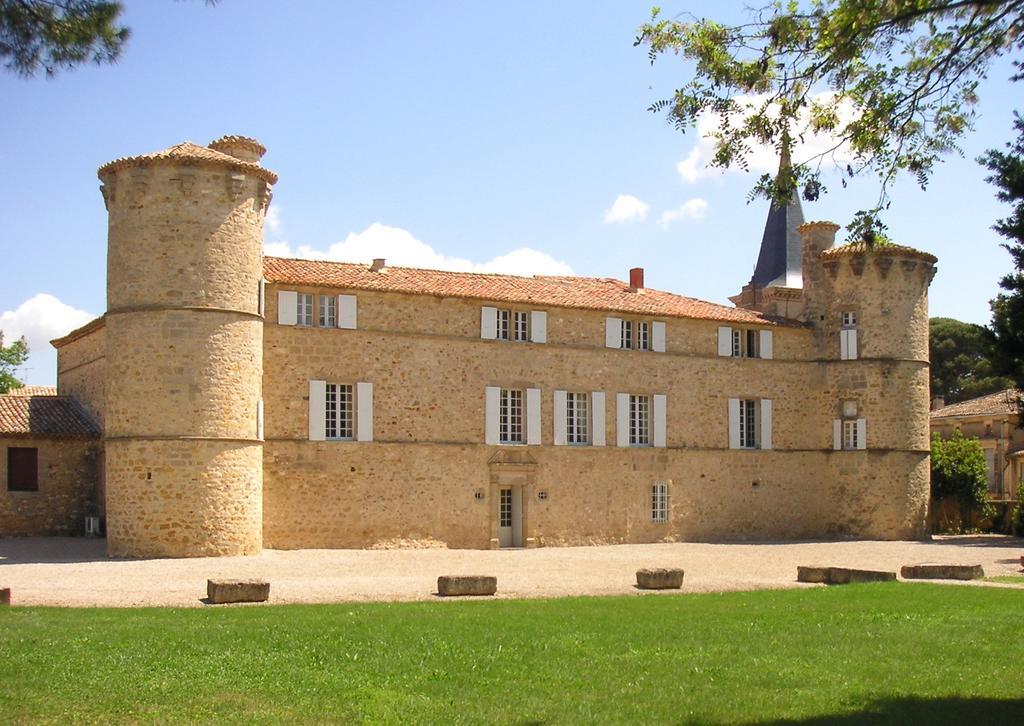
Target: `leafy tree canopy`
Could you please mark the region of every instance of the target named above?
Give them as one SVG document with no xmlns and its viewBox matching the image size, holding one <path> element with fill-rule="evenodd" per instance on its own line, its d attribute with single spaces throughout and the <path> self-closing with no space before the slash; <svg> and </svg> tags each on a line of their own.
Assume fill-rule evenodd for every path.
<svg viewBox="0 0 1024 726">
<path fill-rule="evenodd" d="M 802 162 L 786 175 L 763 175 L 752 192 L 784 203 L 799 189 L 806 200 L 813 200 L 826 190 L 820 179 L 823 164 L 834 161 L 847 177 L 873 171 L 880 179 L 880 193 L 874 208 L 856 213 L 850 236 L 871 242 L 884 226 L 878 217 L 889 204 L 888 191 L 897 174 L 908 171 L 924 188 L 939 156 L 958 149 L 957 140 L 971 128 L 978 84 L 994 58 L 1024 50 L 1024 0 L 780 0 L 751 14 L 749 22 L 731 26 L 707 19 L 667 20 L 656 7 L 649 22 L 641 26 L 635 44 L 647 46 L 652 64 L 661 55 L 674 54 L 694 63 L 693 78 L 670 97 L 654 104 L 650 110 L 664 112 L 680 131 L 692 128 L 706 111 L 717 116 L 715 166 L 745 168 L 755 145 L 773 145 L 779 152 L 795 138 L 820 132 L 835 140 L 835 145 Z"/>
<path fill-rule="evenodd" d="M 117 23 L 122 10 L 121 3 L 101 0 L 0 0 L 0 55 L 6 68 L 24 77 L 32 77 L 41 69 L 49 77 L 56 75 L 58 71 L 70 69 L 84 62 L 109 63 L 116 61 L 130 34 L 129 28 Z"/>
<path fill-rule="evenodd" d="M 1010 215 L 994 224 L 994 229 L 1007 240 L 1002 246 L 1010 253 L 1013 263 L 1013 271 L 1000 280 L 1001 293 L 991 302 L 992 316 L 992 329 L 995 337 L 996 367 L 1015 381 L 1017 388 L 1024 389 L 1024 118 L 1017 114 L 1014 126 L 1019 134 L 1015 141 L 1007 145 L 1007 151 L 991 150 L 979 160 L 993 172 L 987 180 L 998 188 L 997 199 L 1011 205 Z M 1018 408 L 1024 414 L 1024 402 L 1018 398 Z M 1024 415 L 1020 423 L 1024 426 Z"/>
<path fill-rule="evenodd" d="M 3 346 L 3 334 L 0 330 L 0 394 L 6 393 L 15 388 L 20 388 L 23 384 L 14 375 L 14 371 L 26 361 L 28 356 L 28 347 L 24 337 L 7 346 Z"/>
<path fill-rule="evenodd" d="M 967 522 L 972 508 L 984 516 L 991 516 L 992 510 L 988 498 L 987 469 L 983 449 L 977 438 L 965 438 L 960 431 L 955 431 L 952 438 L 944 440 L 936 433 L 932 435 L 931 452 L 931 485 L 932 497 L 936 500 L 952 498 L 959 502 L 963 514 L 962 521 Z"/>
<path fill-rule="evenodd" d="M 933 396 L 943 396 L 947 403 L 955 403 L 1009 388 L 1015 385 L 1012 379 L 995 374 L 992 360 L 995 354 L 993 335 L 986 327 L 949 318 L 938 317 L 930 319 L 930 331 L 931 391 Z"/>
</svg>

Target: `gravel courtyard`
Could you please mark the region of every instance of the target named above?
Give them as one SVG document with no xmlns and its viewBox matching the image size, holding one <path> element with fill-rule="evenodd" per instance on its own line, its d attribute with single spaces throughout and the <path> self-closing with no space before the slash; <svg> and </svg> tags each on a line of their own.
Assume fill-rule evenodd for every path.
<svg viewBox="0 0 1024 726">
<path fill-rule="evenodd" d="M 130 607 L 141 606 L 203 607 L 207 578 L 261 578 L 271 582 L 271 603 L 323 603 L 353 601 L 403 601 L 436 599 L 436 579 L 439 575 L 470 574 L 497 575 L 499 598 L 523 598 L 639 594 L 635 586 L 635 570 L 642 567 L 682 567 L 685 571 L 683 593 L 815 586 L 795 582 L 797 565 L 827 565 L 898 571 L 903 564 L 936 563 L 982 564 L 987 575 L 1020 574 L 1024 539 L 996 536 L 939 537 L 930 542 L 889 542 L 869 541 L 718 544 L 676 543 L 490 551 L 434 549 L 265 551 L 254 557 L 131 560 L 110 560 L 105 555 L 105 540 L 76 538 L 0 538 L 0 588 L 10 587 L 13 605 L 96 606 Z"/>
</svg>

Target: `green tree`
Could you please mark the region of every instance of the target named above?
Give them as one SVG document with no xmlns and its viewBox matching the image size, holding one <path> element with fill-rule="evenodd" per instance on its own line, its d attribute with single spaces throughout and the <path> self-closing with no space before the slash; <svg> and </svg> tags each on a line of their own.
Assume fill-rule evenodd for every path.
<svg viewBox="0 0 1024 726">
<path fill-rule="evenodd" d="M 931 366 L 930 373 L 931 391 L 933 396 L 943 396 L 947 403 L 954 403 L 1013 387 L 1015 383 L 1011 378 L 995 375 L 992 361 L 995 354 L 993 334 L 985 327 L 948 318 L 937 317 L 930 320 L 930 336 L 929 345 Z"/>
<path fill-rule="evenodd" d="M 984 516 L 990 516 L 995 512 L 988 498 L 987 468 L 983 449 L 978 439 L 964 437 L 960 431 L 955 431 L 952 438 L 944 440 L 936 433 L 932 435 L 931 450 L 931 493 L 934 502 L 952 498 L 959 503 L 961 522 L 965 527 L 970 521 L 971 513 L 976 512 Z"/>
<path fill-rule="evenodd" d="M 990 150 L 979 160 L 994 173 L 986 179 L 998 188 L 997 199 L 1011 205 L 1010 215 L 994 224 L 994 229 L 1007 240 L 1002 246 L 1009 252 L 1013 262 L 1013 271 L 1000 280 L 1001 293 L 991 302 L 992 316 L 992 329 L 995 339 L 995 362 L 997 369 L 1014 380 L 1018 389 L 1024 390 L 1024 119 L 1018 113 L 1014 122 L 1019 137 L 1007 146 L 1007 151 Z M 1024 426 L 1024 401 L 1018 395 L 1019 425 Z"/>
<path fill-rule="evenodd" d="M 0 0 L 0 55 L 7 69 L 25 77 L 32 77 L 41 69 L 49 77 L 56 75 L 58 71 L 70 69 L 85 62 L 111 63 L 117 60 L 130 34 L 129 28 L 117 23 L 122 11 L 122 3 L 100 0 Z"/>
<path fill-rule="evenodd" d="M 872 241 L 884 227 L 878 216 L 889 203 L 888 191 L 898 173 L 911 173 L 924 188 L 939 156 L 958 149 L 957 140 L 972 126 L 977 86 L 994 58 L 1024 50 L 1024 0 L 778 0 L 768 7 L 751 11 L 750 21 L 732 26 L 707 19 L 667 20 L 656 7 L 649 22 L 641 26 L 635 44 L 647 46 L 651 61 L 670 53 L 693 63 L 692 79 L 667 98 L 652 104 L 651 111 L 664 112 L 680 131 L 693 127 L 705 111 L 719 115 L 713 166 L 745 168 L 755 145 L 768 144 L 780 150 L 794 137 L 823 131 L 836 139 L 836 146 L 794 167 L 788 175 L 763 175 L 752 192 L 784 203 L 798 187 L 806 200 L 816 199 L 825 189 L 820 178 L 821 167 L 843 146 L 853 160 L 838 162 L 847 177 L 874 171 L 881 182 L 875 207 L 856 213 L 850 235 Z"/>
<path fill-rule="evenodd" d="M 5 347 L 3 343 L 3 334 L 0 330 L 0 394 L 6 393 L 12 389 L 22 387 L 23 383 L 18 380 L 14 374 L 17 367 L 22 365 L 27 359 L 29 350 L 24 337 Z"/>
</svg>

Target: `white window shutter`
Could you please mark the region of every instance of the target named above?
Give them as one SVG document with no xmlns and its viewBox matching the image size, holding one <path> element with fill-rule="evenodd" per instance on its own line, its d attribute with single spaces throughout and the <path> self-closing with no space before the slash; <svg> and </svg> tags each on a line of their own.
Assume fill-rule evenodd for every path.
<svg viewBox="0 0 1024 726">
<path fill-rule="evenodd" d="M 554 425 L 553 438 L 554 445 L 558 446 L 565 445 L 567 441 L 567 392 L 563 390 L 555 390 L 553 401 L 553 421 Z"/>
<path fill-rule="evenodd" d="M 629 394 L 619 392 L 616 396 L 616 430 L 617 446 L 622 447 L 629 447 Z"/>
<path fill-rule="evenodd" d="M 500 387 L 486 387 L 485 392 L 485 443 L 489 445 L 497 445 L 499 441 L 499 421 L 500 391 Z"/>
<path fill-rule="evenodd" d="M 264 437 L 264 403 L 263 399 L 258 399 L 257 403 L 256 438 L 262 440 Z"/>
<path fill-rule="evenodd" d="M 497 310 L 493 307 L 483 306 L 481 309 L 481 339 L 495 340 L 497 336 Z"/>
<path fill-rule="evenodd" d="M 666 352 L 666 325 L 664 322 L 654 321 L 652 324 L 652 350 L 656 352 Z"/>
<path fill-rule="evenodd" d="M 592 417 L 591 422 L 592 426 L 591 437 L 592 445 L 603 447 L 606 445 L 606 397 L 604 392 L 596 391 L 591 393 L 591 405 Z"/>
<path fill-rule="evenodd" d="M 325 432 L 326 394 L 326 382 L 321 380 L 310 380 L 309 385 L 309 439 L 313 441 L 323 441 L 327 438 Z"/>
<path fill-rule="evenodd" d="M 761 423 L 760 421 L 761 435 L 760 448 L 766 450 L 772 449 L 772 401 L 768 399 L 761 399 Z"/>
<path fill-rule="evenodd" d="M 855 350 L 856 346 L 855 331 L 850 329 L 844 329 L 840 331 L 840 360 L 847 360 L 855 359 L 856 355 Z M 851 351 L 851 339 L 852 343 L 853 351 Z M 853 332 L 853 337 L 850 336 Z"/>
<path fill-rule="evenodd" d="M 297 292 L 293 291 L 279 291 L 278 296 L 278 323 L 282 325 L 297 325 Z"/>
<path fill-rule="evenodd" d="M 526 391 L 526 443 L 529 445 L 541 445 L 542 441 L 541 432 L 541 390 L 536 388 L 528 388 Z"/>
<path fill-rule="evenodd" d="M 857 420 L 857 448 L 863 450 L 867 448 L 866 443 L 866 420 L 862 418 Z"/>
<path fill-rule="evenodd" d="M 337 327 L 345 329 L 357 329 L 357 297 L 353 295 L 339 295 L 337 299 Z"/>
<path fill-rule="evenodd" d="M 547 339 L 547 313 L 544 311 L 531 311 L 530 330 L 531 341 L 535 343 L 546 343 Z"/>
<path fill-rule="evenodd" d="M 739 424 L 740 412 L 740 399 L 728 399 L 728 428 L 729 448 L 736 449 L 740 448 L 740 428 Z"/>
<path fill-rule="evenodd" d="M 368 382 L 357 382 L 356 387 L 356 412 L 357 416 L 356 429 L 356 440 L 363 442 L 373 441 L 373 384 Z"/>
<path fill-rule="evenodd" d="M 261 278 L 258 290 L 258 313 L 261 317 L 265 316 L 266 294 L 266 280 Z"/>
<path fill-rule="evenodd" d="M 732 328 L 723 326 L 718 328 L 718 355 L 724 357 L 732 357 L 733 350 L 732 337 Z"/>
<path fill-rule="evenodd" d="M 762 330 L 760 333 L 760 357 L 764 359 L 773 359 L 773 332 L 769 330 Z"/>
<path fill-rule="evenodd" d="M 847 331 L 848 335 L 848 359 L 853 360 L 858 359 L 858 348 L 857 329 L 850 329 Z"/>
<path fill-rule="evenodd" d="M 606 348 L 621 348 L 622 321 L 620 318 L 608 317 L 606 320 Z"/>
<path fill-rule="evenodd" d="M 665 394 L 655 394 L 653 397 L 653 446 L 662 448 L 666 447 L 666 420 L 667 398 Z"/>
<path fill-rule="evenodd" d="M 833 450 L 842 450 L 843 446 L 843 438 L 842 419 L 834 419 L 833 424 Z"/>
</svg>

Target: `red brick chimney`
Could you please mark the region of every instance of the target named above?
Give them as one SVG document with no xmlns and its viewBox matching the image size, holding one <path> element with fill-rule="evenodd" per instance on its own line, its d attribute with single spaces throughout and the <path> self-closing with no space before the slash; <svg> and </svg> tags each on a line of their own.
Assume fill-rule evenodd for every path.
<svg viewBox="0 0 1024 726">
<path fill-rule="evenodd" d="M 631 289 L 636 290 L 644 289 L 644 268 L 638 267 L 630 269 L 629 274 L 629 284 Z"/>
</svg>

